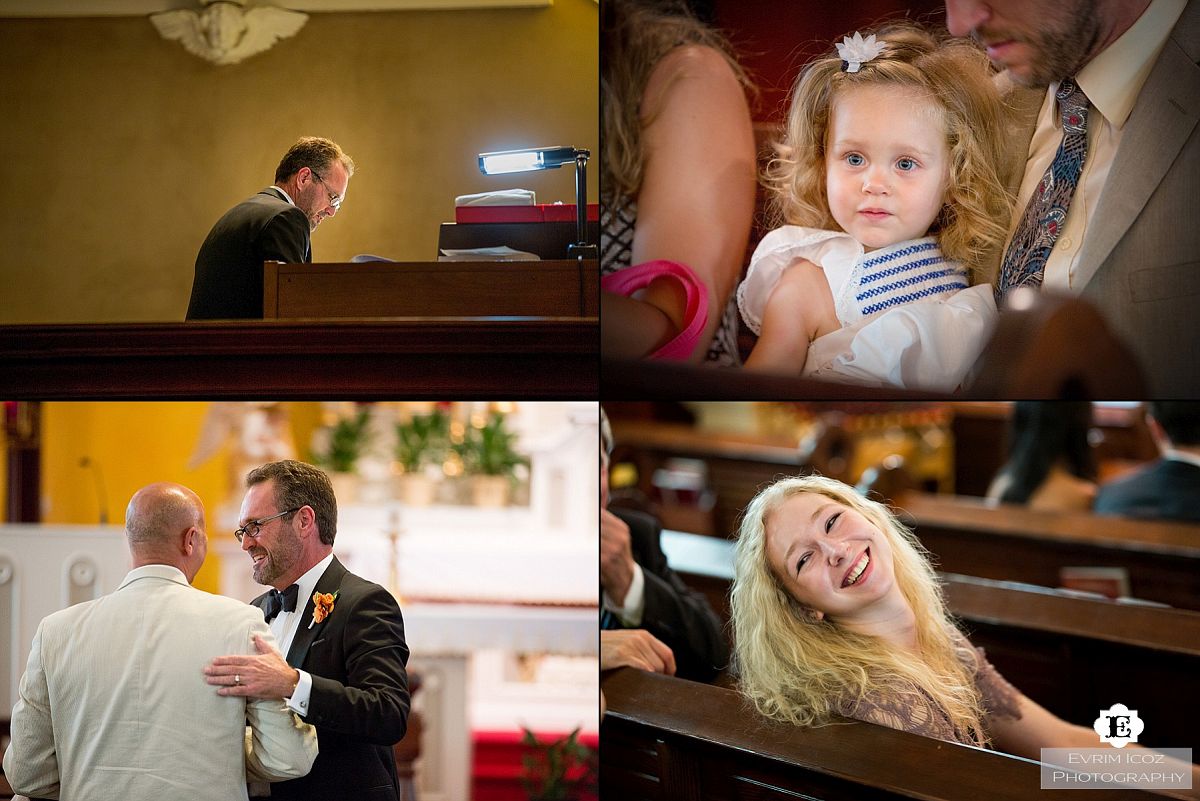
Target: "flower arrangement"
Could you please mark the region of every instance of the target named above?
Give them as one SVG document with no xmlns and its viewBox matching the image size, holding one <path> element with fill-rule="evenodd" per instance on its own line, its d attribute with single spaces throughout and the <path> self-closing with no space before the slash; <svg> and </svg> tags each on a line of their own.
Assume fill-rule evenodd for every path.
<svg viewBox="0 0 1200 801">
<path fill-rule="evenodd" d="M 552 742 L 542 743 L 529 729 L 524 729 L 522 744 L 530 750 L 522 759 L 523 771 L 522 782 L 531 801 L 563 801 L 580 798 L 585 792 L 594 797 L 598 791 L 597 758 L 593 751 L 578 741 L 579 727 L 566 736 Z"/>
</svg>

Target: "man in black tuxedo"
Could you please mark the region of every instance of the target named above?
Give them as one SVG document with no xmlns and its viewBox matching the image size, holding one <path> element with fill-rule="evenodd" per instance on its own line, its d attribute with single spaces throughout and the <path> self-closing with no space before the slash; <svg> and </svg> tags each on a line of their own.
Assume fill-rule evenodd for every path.
<svg viewBox="0 0 1200 801">
<path fill-rule="evenodd" d="M 354 173 L 354 163 L 335 142 L 317 137 L 304 137 L 289 149 L 277 167 L 274 185 L 233 207 L 220 218 L 209 233 L 198 254 L 187 319 L 263 318 L 263 262 L 269 260 L 296 263 L 311 263 L 310 235 L 324 218 L 335 215 L 345 198 L 349 179 Z"/>
<path fill-rule="evenodd" d="M 644 629 L 668 647 L 674 658 L 676 676 L 697 681 L 710 682 L 729 663 L 729 649 L 720 621 L 703 594 L 689 588 L 669 566 L 660 544 L 661 524 L 652 516 L 626 509 L 608 509 L 608 456 L 612 448 L 611 429 L 602 411 L 601 430 L 603 445 L 601 456 L 601 548 L 602 630 Z"/>
<path fill-rule="evenodd" d="M 1099 489 L 1094 507 L 1094 513 L 1141 518 L 1172 520 L 1200 523 L 1200 401 L 1155 401 L 1148 404 L 1147 419 L 1151 432 L 1161 452 L 1161 458 L 1129 475 L 1103 485 Z"/>
<path fill-rule="evenodd" d="M 267 464 L 250 472 L 237 537 L 253 561 L 254 580 L 275 588 L 251 602 L 261 608 L 286 657 L 257 640 L 259 655 L 217 657 L 205 670 L 209 684 L 219 685 L 218 694 L 285 699 L 287 706 L 316 727 L 319 753 L 310 773 L 302 779 L 270 784 L 271 799 L 338 801 L 398 801 L 398 785 L 392 746 L 405 735 L 410 704 L 406 668 L 408 655 L 401 612 L 394 597 L 385 588 L 349 573 L 332 553 L 337 514 L 332 486 L 324 472 L 304 463 L 289 460 Z"/>
</svg>

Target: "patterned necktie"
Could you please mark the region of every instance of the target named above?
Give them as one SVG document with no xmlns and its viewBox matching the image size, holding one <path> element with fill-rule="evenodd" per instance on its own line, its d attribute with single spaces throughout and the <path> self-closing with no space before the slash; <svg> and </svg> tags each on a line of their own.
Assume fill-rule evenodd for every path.
<svg viewBox="0 0 1200 801">
<path fill-rule="evenodd" d="M 1037 287 L 1042 284 L 1046 262 L 1061 230 L 1086 157 L 1086 130 L 1088 111 L 1088 100 L 1072 78 L 1062 81 L 1056 93 L 1063 129 L 1063 139 L 1051 163 L 1031 197 L 1003 261 L 996 291 L 997 302 L 1013 288 L 1023 285 Z"/>
<path fill-rule="evenodd" d="M 265 622 L 269 623 L 282 611 L 291 612 L 296 609 L 298 597 L 298 584 L 292 584 L 282 592 L 272 589 L 269 593 L 264 611 Z"/>
</svg>

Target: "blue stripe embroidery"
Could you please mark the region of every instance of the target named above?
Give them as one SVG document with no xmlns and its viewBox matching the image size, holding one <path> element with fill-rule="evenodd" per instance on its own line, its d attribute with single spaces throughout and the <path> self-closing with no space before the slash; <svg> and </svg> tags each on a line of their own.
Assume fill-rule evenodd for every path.
<svg viewBox="0 0 1200 801">
<path fill-rule="evenodd" d="M 943 260 L 940 253 L 929 258 L 919 260 L 881 270 L 869 275 L 864 275 L 859 283 L 863 284 L 872 282 L 886 278 L 897 274 L 932 265 L 942 264 Z"/>
<path fill-rule="evenodd" d="M 894 290 L 912 286 L 926 281 L 944 278 L 951 276 L 958 278 L 958 288 L 966 288 L 967 284 L 965 278 L 957 270 L 950 268 L 941 270 L 927 273 L 896 281 L 892 283 L 870 289 L 856 295 L 856 300 L 863 301 Z"/>
<path fill-rule="evenodd" d="M 864 317 L 876 312 L 893 306 L 906 304 L 936 294 L 947 291 L 964 288 L 954 284 L 944 284 L 931 287 L 906 295 L 894 297 L 867 307 L 862 310 Z"/>
<path fill-rule="evenodd" d="M 902 249 L 885 253 L 864 261 L 864 267 L 871 267 L 881 263 L 915 253 L 937 248 L 937 241 L 929 241 L 912 245 Z"/>
</svg>

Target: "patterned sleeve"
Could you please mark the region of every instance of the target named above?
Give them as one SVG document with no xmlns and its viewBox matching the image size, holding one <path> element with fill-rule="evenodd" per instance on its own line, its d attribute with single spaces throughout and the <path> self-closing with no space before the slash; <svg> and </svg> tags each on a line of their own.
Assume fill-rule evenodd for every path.
<svg viewBox="0 0 1200 801">
<path fill-rule="evenodd" d="M 980 694 L 983 707 L 988 718 L 998 717 L 1018 721 L 1021 717 L 1018 701 L 1021 693 L 1003 677 L 986 658 L 983 648 L 975 648 L 977 663 L 975 681 Z"/>
</svg>

